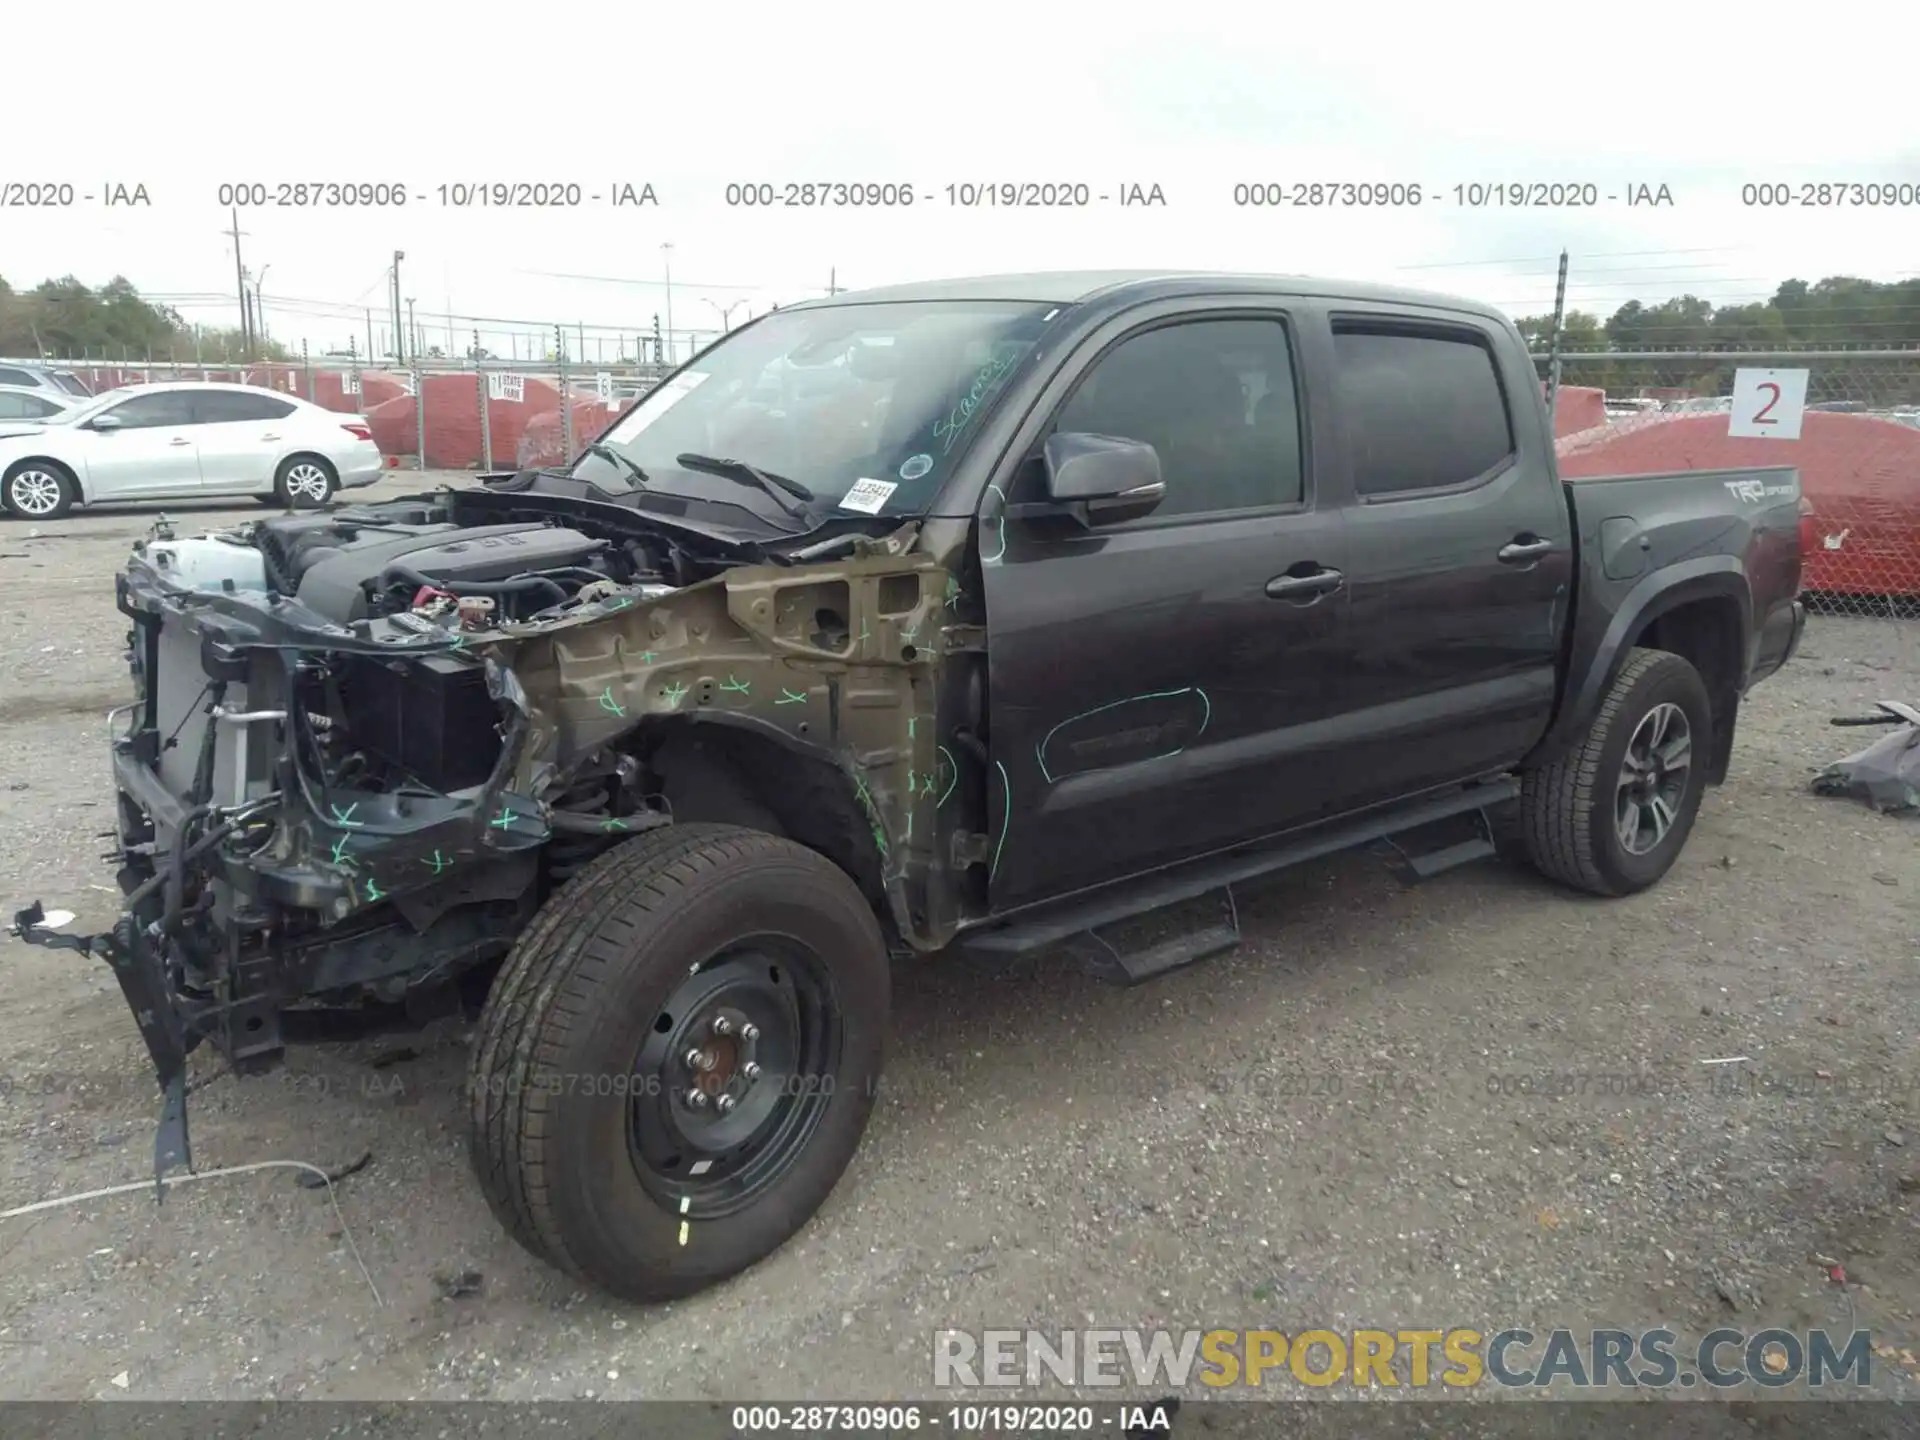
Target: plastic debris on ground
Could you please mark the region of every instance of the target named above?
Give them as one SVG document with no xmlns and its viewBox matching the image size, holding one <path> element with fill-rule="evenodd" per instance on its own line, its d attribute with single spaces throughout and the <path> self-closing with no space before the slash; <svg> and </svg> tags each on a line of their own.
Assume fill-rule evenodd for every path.
<svg viewBox="0 0 1920 1440">
<path fill-rule="evenodd" d="M 1897 727 L 1862 750 L 1832 764 L 1815 777 L 1811 786 L 1817 794 L 1855 798 L 1880 812 L 1909 812 L 1920 808 L 1920 708 L 1896 702 L 1879 702 L 1879 716 L 1837 719 L 1832 723 L 1843 726 L 1890 725 Z"/>
</svg>

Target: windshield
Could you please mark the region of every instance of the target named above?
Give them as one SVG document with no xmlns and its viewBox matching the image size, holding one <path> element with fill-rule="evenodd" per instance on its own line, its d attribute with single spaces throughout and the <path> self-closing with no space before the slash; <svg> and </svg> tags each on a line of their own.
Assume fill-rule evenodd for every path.
<svg viewBox="0 0 1920 1440">
<path fill-rule="evenodd" d="M 69 394 L 77 397 L 86 398 L 91 397 L 91 392 L 80 378 L 71 372 L 62 371 L 54 374 L 53 379 L 60 388 Z"/>
<path fill-rule="evenodd" d="M 1024 302 L 935 301 L 856 304 L 773 313 L 728 338 L 645 397 L 601 438 L 647 474 L 646 489 L 746 505 L 773 518 L 783 509 L 765 486 L 713 462 L 733 460 L 806 488 L 815 497 L 805 505 L 815 521 L 834 510 L 867 514 L 915 514 L 936 495 L 1010 378 L 1062 307 Z M 636 484 L 629 470 L 588 452 L 574 468 L 584 478 L 625 490 Z"/>
<path fill-rule="evenodd" d="M 99 396 L 84 400 L 61 413 L 47 417 L 42 423 L 49 425 L 72 425 L 91 418 L 106 409 L 130 397 L 135 392 L 128 387 L 105 392 Z"/>
</svg>

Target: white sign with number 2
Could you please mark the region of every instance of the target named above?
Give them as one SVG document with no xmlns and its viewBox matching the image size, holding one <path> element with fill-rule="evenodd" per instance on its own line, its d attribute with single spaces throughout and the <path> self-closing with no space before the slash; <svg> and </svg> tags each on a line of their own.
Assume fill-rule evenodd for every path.
<svg viewBox="0 0 1920 1440">
<path fill-rule="evenodd" d="M 1735 373 L 1728 436 L 1796 440 L 1800 438 L 1809 376 L 1807 369 L 1741 369 Z"/>
</svg>

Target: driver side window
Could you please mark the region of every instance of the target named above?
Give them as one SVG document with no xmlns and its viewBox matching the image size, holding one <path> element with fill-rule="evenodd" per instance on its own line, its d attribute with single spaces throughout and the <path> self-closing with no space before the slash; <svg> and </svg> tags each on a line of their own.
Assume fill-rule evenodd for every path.
<svg viewBox="0 0 1920 1440">
<path fill-rule="evenodd" d="M 1287 327 L 1277 319 L 1234 319 L 1175 322 L 1132 334 L 1101 356 L 1057 416 L 1054 431 L 1094 433 L 1150 443 L 1159 455 L 1167 494 L 1153 516 L 1184 516 L 1298 504 L 1303 497 L 1303 459 L 1294 369 Z"/>
<path fill-rule="evenodd" d="M 126 429 L 186 426 L 194 422 L 188 393 L 175 391 L 135 396 L 107 411 Z"/>
</svg>

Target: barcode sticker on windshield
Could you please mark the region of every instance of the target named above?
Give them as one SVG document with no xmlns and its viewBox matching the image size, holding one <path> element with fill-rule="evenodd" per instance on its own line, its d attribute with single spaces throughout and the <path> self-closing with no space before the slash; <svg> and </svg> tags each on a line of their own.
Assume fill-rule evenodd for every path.
<svg viewBox="0 0 1920 1440">
<path fill-rule="evenodd" d="M 866 478 L 861 478 L 849 489 L 839 503 L 840 508 L 876 515 L 884 506 L 898 487 L 895 483 Z"/>
</svg>

